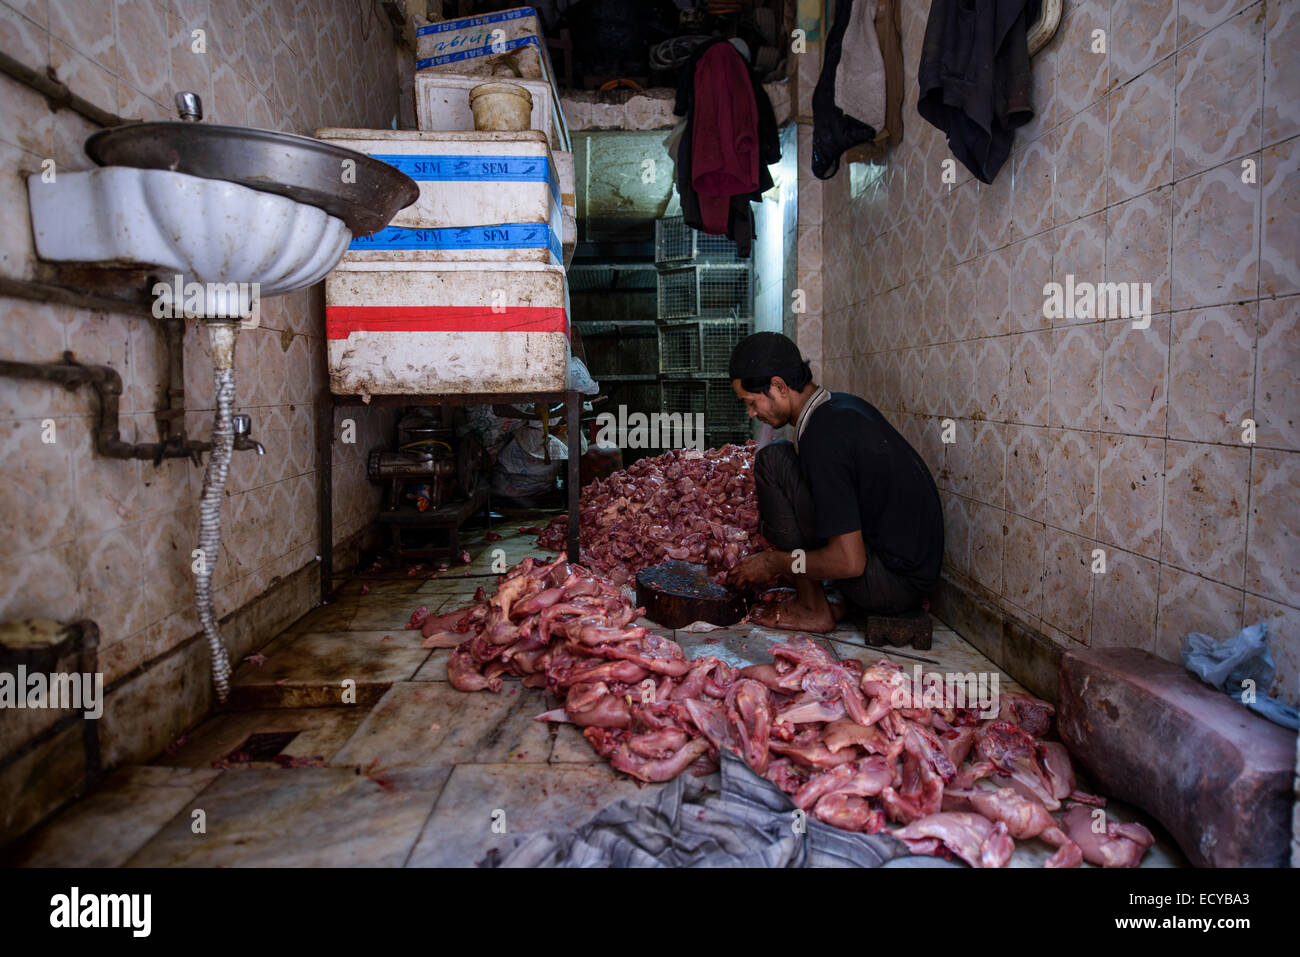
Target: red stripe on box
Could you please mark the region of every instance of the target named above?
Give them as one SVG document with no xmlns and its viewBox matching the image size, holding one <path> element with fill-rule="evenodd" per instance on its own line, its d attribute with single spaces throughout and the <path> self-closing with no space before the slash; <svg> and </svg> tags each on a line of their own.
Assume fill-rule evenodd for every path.
<svg viewBox="0 0 1300 957">
<path fill-rule="evenodd" d="M 411 306 L 327 306 L 326 311 L 327 339 L 346 339 L 351 333 L 359 331 L 432 332 L 469 331 L 520 332 L 569 332 L 566 311 L 560 307 L 513 307 L 497 312 L 488 307 L 443 306 L 439 307 Z"/>
</svg>

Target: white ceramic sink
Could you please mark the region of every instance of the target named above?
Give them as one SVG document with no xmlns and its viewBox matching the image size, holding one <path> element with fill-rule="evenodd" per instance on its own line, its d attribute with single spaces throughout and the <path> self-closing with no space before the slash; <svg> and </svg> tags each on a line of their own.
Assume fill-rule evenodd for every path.
<svg viewBox="0 0 1300 957">
<path fill-rule="evenodd" d="M 39 173 L 29 177 L 28 185 L 37 255 L 47 261 L 133 266 L 157 270 L 159 280 L 170 284 L 177 275 L 183 284 L 257 284 L 257 295 L 268 296 L 307 287 L 321 280 L 339 261 L 353 237 L 344 221 L 314 206 L 229 182 L 165 170 L 112 166 L 88 171 L 59 173 L 54 183 L 43 182 Z M 245 315 L 247 296 L 241 295 L 215 302 L 209 297 L 204 315 Z"/>
</svg>

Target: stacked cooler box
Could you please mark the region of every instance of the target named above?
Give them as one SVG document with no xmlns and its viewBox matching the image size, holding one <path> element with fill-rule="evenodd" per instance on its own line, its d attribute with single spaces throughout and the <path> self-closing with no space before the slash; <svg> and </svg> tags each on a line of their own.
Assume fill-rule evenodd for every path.
<svg viewBox="0 0 1300 957">
<path fill-rule="evenodd" d="M 331 391 L 348 395 L 554 392 L 566 389 L 569 357 L 569 305 L 565 268 L 576 241 L 576 207 L 573 162 L 544 43 L 531 7 L 420 27 L 416 83 L 418 131 L 322 129 L 315 136 L 388 162 L 418 182 L 420 198 L 377 234 L 355 238 L 341 264 L 326 280 L 326 315 Z M 474 86 L 495 80 L 510 80 L 528 88 L 533 97 L 532 129 L 521 132 L 475 132 L 467 95 Z M 510 76 L 495 73 L 508 66 Z"/>
<path fill-rule="evenodd" d="M 566 231 L 564 235 L 565 265 L 571 260 L 576 242 L 576 196 L 571 142 L 549 56 L 535 9 L 520 7 L 489 14 L 434 23 L 417 28 L 417 54 L 415 84 L 417 127 L 421 132 L 471 130 L 475 127 L 468 99 L 469 90 L 482 83 L 494 81 L 513 82 L 527 89 L 532 99 L 531 127 L 548 135 L 555 162 L 560 171 Z"/>
</svg>

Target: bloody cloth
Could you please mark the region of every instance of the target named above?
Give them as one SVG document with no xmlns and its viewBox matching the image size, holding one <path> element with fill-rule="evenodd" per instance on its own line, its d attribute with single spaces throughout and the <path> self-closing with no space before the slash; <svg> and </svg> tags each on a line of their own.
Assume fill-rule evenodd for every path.
<svg viewBox="0 0 1300 957">
<path fill-rule="evenodd" d="M 743 58 L 730 42 L 712 45 L 700 60 L 695 73 L 695 106 L 692 124 L 692 183 L 699 198 L 704 233 L 726 234 L 731 197 L 753 193 L 759 186 L 759 153 L 756 103 Z"/>
</svg>

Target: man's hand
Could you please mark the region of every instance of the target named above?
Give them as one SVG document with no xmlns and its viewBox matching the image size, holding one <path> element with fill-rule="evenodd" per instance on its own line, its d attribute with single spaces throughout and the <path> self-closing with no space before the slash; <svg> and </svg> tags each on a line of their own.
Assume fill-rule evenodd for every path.
<svg viewBox="0 0 1300 957">
<path fill-rule="evenodd" d="M 726 578 L 727 583 L 733 587 L 742 588 L 753 585 L 764 585 L 784 571 L 789 571 L 790 557 L 788 553 L 780 551 L 764 551 L 753 555 L 743 561 L 728 572 Z"/>
</svg>

